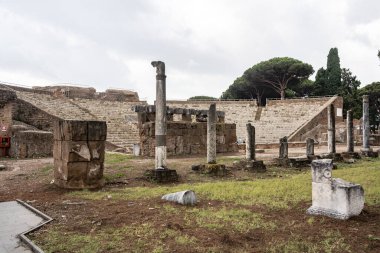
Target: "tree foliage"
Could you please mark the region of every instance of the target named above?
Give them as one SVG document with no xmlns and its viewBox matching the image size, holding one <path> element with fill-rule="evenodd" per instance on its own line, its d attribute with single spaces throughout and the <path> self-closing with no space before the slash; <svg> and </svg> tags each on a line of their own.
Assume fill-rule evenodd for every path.
<svg viewBox="0 0 380 253">
<path fill-rule="evenodd" d="M 334 95 L 338 94 L 339 89 L 341 86 L 341 74 L 340 59 L 338 53 L 338 48 L 331 48 L 327 57 L 327 69 L 321 68 L 319 69 L 316 75 L 315 82 L 315 86 L 314 95 L 324 96 L 325 95 Z"/>
<path fill-rule="evenodd" d="M 361 89 L 360 88 L 359 94 L 360 96 L 365 95 L 369 95 L 369 113 L 370 125 L 372 126 L 376 126 L 377 130 L 378 129 L 380 120 L 379 116 L 380 114 L 380 82 L 374 82 L 372 83 L 367 85 Z"/>
<path fill-rule="evenodd" d="M 201 96 L 194 96 L 189 98 L 188 100 L 217 100 L 217 98 L 209 96 L 199 95 Z"/>
<path fill-rule="evenodd" d="M 338 53 L 338 49 L 336 48 L 331 48 L 328 55 L 327 60 L 327 68 L 326 70 L 328 74 L 328 87 L 330 95 L 334 95 L 338 93 L 340 86 L 341 88 L 341 74 L 340 59 Z"/>
<path fill-rule="evenodd" d="M 281 99 L 285 99 L 285 91 L 287 88 L 292 89 L 292 87 L 295 87 L 308 78 L 314 71 L 311 65 L 292 58 L 286 57 L 277 57 L 266 61 L 261 62 L 255 65 L 249 69 L 245 71 L 244 75 L 247 80 L 251 83 L 255 83 L 258 85 L 271 87 L 274 91 L 280 95 Z"/>
<path fill-rule="evenodd" d="M 343 68 L 341 72 L 341 84 L 338 88 L 337 94 L 343 97 L 343 103 L 344 101 L 343 107 L 346 109 L 344 113 L 345 115 L 347 110 L 351 109 L 353 112 L 353 117 L 356 118 L 360 118 L 362 113 L 361 112 L 361 98 L 360 98 L 358 89 L 361 83 L 352 73 L 349 69 Z"/>
</svg>

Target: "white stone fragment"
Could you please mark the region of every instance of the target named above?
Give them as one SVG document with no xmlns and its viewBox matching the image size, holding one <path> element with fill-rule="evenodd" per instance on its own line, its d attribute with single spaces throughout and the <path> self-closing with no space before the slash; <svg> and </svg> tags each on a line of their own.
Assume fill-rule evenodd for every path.
<svg viewBox="0 0 380 253">
<path fill-rule="evenodd" d="M 197 201 L 196 198 L 195 192 L 190 190 L 186 190 L 184 191 L 183 191 L 167 194 L 162 197 L 163 201 L 164 200 L 175 202 L 184 205 L 195 205 Z"/>
<path fill-rule="evenodd" d="M 312 206 L 307 211 L 307 213 L 317 215 L 324 215 L 330 217 L 344 220 L 360 214 L 364 206 L 364 191 L 361 185 L 345 181 L 345 180 L 337 178 L 337 179 L 332 178 L 332 173 L 333 163 L 331 159 L 322 159 L 312 161 Z"/>
</svg>

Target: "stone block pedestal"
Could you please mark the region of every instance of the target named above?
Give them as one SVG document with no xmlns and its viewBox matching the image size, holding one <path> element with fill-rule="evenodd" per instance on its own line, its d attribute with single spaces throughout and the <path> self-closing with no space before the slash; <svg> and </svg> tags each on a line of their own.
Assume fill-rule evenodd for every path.
<svg viewBox="0 0 380 253">
<path fill-rule="evenodd" d="M 159 183 L 167 183 L 178 182 L 179 177 L 176 171 L 171 169 L 161 168 L 163 169 L 156 169 L 146 170 L 144 174 L 145 178 L 150 181 L 153 181 Z"/>
<path fill-rule="evenodd" d="M 332 172 L 333 164 L 331 159 L 325 159 L 321 160 L 314 160 L 312 163 L 312 206 L 307 211 L 308 214 L 317 215 L 322 215 L 338 219 L 346 219 L 360 214 L 364 206 L 364 191 L 361 185 L 348 182 L 342 179 L 336 178 L 337 179 L 332 178 Z"/>
<path fill-rule="evenodd" d="M 107 128 L 106 122 L 98 121 L 81 121 L 61 120 L 56 122 L 54 129 L 54 146 L 53 150 L 54 162 L 54 180 L 55 184 L 63 188 L 75 189 L 98 188 L 104 186 L 104 180 L 103 176 L 105 152 L 105 144 Z"/>
</svg>

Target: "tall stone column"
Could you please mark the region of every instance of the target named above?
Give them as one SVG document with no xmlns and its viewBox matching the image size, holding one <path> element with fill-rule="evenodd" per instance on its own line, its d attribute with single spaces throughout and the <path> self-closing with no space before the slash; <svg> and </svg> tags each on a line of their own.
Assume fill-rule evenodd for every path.
<svg viewBox="0 0 380 253">
<path fill-rule="evenodd" d="M 335 136 L 335 116 L 334 105 L 332 104 L 331 103 L 328 107 L 328 153 L 332 154 L 336 153 Z"/>
<path fill-rule="evenodd" d="M 246 124 L 246 158 L 248 161 L 257 159 L 256 158 L 255 155 L 255 127 L 254 127 L 250 123 Z"/>
<path fill-rule="evenodd" d="M 354 152 L 354 139 L 353 122 L 353 117 L 352 110 L 348 110 L 347 112 L 347 116 L 346 121 L 347 121 L 346 125 L 347 137 L 347 152 L 351 153 Z"/>
<path fill-rule="evenodd" d="M 166 122 L 166 83 L 165 66 L 164 62 L 158 61 L 154 61 L 151 63 L 153 67 L 156 67 L 156 103 L 155 132 L 156 147 L 155 148 L 155 169 L 161 169 L 166 168 L 166 157 L 167 153 L 166 142 L 166 133 L 167 129 Z"/>
<path fill-rule="evenodd" d="M 366 152 L 367 151 L 371 151 L 369 144 L 370 131 L 369 118 L 369 97 L 368 95 L 364 95 L 363 98 L 363 112 L 362 121 L 363 127 L 362 125 L 363 131 L 363 146 L 362 151 Z"/>
<path fill-rule="evenodd" d="M 306 143 L 306 155 L 309 156 L 314 156 L 314 139 L 311 138 L 307 138 Z"/>
<path fill-rule="evenodd" d="M 216 104 L 214 103 L 210 105 L 208 113 L 207 122 L 207 163 L 211 164 L 215 164 L 216 162 Z"/>
</svg>

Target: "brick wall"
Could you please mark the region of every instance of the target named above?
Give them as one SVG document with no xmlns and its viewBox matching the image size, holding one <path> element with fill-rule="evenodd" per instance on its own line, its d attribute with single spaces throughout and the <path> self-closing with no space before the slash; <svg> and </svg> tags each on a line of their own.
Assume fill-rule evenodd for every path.
<svg viewBox="0 0 380 253">
<path fill-rule="evenodd" d="M 207 122 L 167 122 L 167 151 L 168 155 L 181 155 L 206 154 L 207 146 Z M 217 153 L 233 152 L 237 151 L 236 138 L 236 124 L 230 124 L 218 123 L 216 127 L 217 133 Z M 148 122 L 140 126 L 140 142 L 141 154 L 144 156 L 154 156 L 155 148 L 155 122 Z"/>
</svg>

